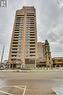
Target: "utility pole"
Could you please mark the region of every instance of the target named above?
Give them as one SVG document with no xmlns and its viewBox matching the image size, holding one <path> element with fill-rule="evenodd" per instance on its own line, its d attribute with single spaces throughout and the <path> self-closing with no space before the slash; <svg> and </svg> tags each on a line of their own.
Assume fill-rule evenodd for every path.
<svg viewBox="0 0 63 95">
<path fill-rule="evenodd" d="M 1 63 L 0 66 L 2 64 L 4 52 L 5 46 L 3 46 L 1 58 Z"/>
</svg>

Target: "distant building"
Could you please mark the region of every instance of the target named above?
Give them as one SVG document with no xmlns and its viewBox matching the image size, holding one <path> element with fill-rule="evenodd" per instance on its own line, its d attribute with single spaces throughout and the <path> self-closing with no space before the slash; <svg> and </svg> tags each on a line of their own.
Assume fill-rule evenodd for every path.
<svg viewBox="0 0 63 95">
<path fill-rule="evenodd" d="M 50 49 L 49 43 L 46 39 L 45 41 L 45 53 L 46 65 L 47 67 L 51 67 L 52 65 L 52 61 Z"/>
<path fill-rule="evenodd" d="M 59 67 L 63 67 L 63 57 L 55 57 L 53 58 L 52 59 L 53 63 L 53 67 L 56 67 L 54 66 Z"/>
<path fill-rule="evenodd" d="M 46 65 L 45 62 L 46 64 L 45 59 L 45 43 L 39 42 L 37 42 L 37 66 L 40 66 L 41 67 Z"/>
<path fill-rule="evenodd" d="M 12 36 L 10 48 L 9 57 L 9 66 L 12 68 L 17 68 L 21 66 L 25 67 L 26 66 L 34 67 L 36 64 L 36 55 L 37 49 L 36 51 L 37 47 L 37 36 L 36 21 L 36 11 L 34 7 L 32 6 L 26 6 L 21 9 L 16 11 L 15 19 L 14 24 Z"/>
</svg>

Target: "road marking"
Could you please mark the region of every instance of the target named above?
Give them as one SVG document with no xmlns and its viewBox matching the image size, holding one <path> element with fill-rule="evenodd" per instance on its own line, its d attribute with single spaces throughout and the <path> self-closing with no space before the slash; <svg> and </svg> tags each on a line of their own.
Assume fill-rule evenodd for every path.
<svg viewBox="0 0 63 95">
<path fill-rule="evenodd" d="M 8 88 L 12 87 L 15 87 L 19 89 L 24 89 L 25 87 L 25 85 L 10 85 L 8 86 L 4 86 L 0 87 L 1 88 L 6 87 L 10 87 Z M 18 87 L 21 86 L 23 87 Z"/>
<path fill-rule="evenodd" d="M 26 84 L 24 90 L 23 95 L 25 95 L 26 89 Z"/>
<path fill-rule="evenodd" d="M 22 90 L 23 88 L 24 92 L 23 90 L 23 95 L 25 95 L 26 90 L 26 86 L 25 84 L 24 88 L 18 87 L 19 86 L 14 86 L 14 87 L 19 89 Z"/>
<path fill-rule="evenodd" d="M 14 94 L 8 93 L 4 91 L 0 90 L 0 92 L 8 95 L 16 95 Z"/>
<path fill-rule="evenodd" d="M 23 95 L 25 95 L 26 89 L 26 85 L 24 86 L 25 85 L 21 85 L 15 86 L 17 85 L 11 86 L 12 85 L 8 86 L 4 86 L 7 87 L 13 87 L 17 88 L 21 90 L 23 89 L 24 91 L 23 90 Z M 12 95 L 16 95 L 14 94 L 8 93 L 4 91 L 0 90 L 0 92 L 5 94 Z M 21 86 L 23 87 L 18 87 Z"/>
<path fill-rule="evenodd" d="M 26 87 L 21 87 L 15 86 L 13 87 L 17 88 L 21 90 L 25 88 Z"/>
</svg>

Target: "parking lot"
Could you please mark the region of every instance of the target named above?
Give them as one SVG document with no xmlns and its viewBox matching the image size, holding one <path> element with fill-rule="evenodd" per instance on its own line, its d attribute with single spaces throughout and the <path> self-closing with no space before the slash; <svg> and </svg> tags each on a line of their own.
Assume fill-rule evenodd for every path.
<svg viewBox="0 0 63 95">
<path fill-rule="evenodd" d="M 27 86 L 18 85 L 15 85 L 11 86 L 5 86 L 0 89 L 0 95 L 25 95 L 26 87 Z"/>
<path fill-rule="evenodd" d="M 11 71 L 13 72 L 3 71 L 4 72 L 0 71 L 0 95 L 55 95 L 55 93 L 53 93 L 52 88 L 53 87 L 60 84 L 57 83 L 63 84 L 63 76 L 60 74 L 63 74 L 63 72 L 57 72 L 59 71 L 53 72 L 48 71 L 36 72 L 15 72 Z"/>
</svg>

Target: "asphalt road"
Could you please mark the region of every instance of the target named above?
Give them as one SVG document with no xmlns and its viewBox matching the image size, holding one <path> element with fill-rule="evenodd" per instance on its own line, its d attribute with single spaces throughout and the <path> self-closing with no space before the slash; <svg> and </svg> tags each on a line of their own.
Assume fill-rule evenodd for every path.
<svg viewBox="0 0 63 95">
<path fill-rule="evenodd" d="M 52 90 L 52 88 L 63 85 L 63 71 L 38 71 L 34 72 L 36 71 L 32 72 L 28 71 L 29 72 L 22 71 L 24 72 L 9 71 L 0 71 L 0 95 L 55 95 Z"/>
</svg>

